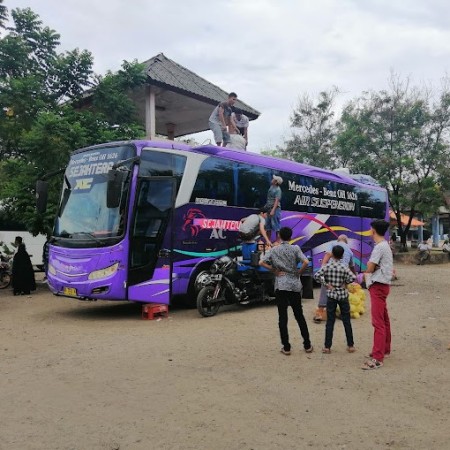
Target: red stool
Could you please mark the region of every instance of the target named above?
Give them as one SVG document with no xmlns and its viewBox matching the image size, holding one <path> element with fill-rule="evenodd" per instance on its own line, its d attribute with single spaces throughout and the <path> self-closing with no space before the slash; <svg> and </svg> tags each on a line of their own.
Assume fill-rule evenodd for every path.
<svg viewBox="0 0 450 450">
<path fill-rule="evenodd" d="M 142 310 L 142 319 L 151 320 L 155 319 L 157 317 L 168 317 L 168 305 L 162 304 L 152 303 L 154 304 L 147 304 L 143 305 Z"/>
</svg>

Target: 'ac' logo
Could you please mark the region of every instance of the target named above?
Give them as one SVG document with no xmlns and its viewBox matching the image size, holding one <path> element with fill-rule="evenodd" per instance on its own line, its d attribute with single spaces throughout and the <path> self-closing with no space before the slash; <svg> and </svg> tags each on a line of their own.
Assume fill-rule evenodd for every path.
<svg viewBox="0 0 450 450">
<path fill-rule="evenodd" d="M 224 235 L 224 231 L 223 229 L 213 228 L 211 232 L 210 239 L 226 239 L 226 235 Z"/>
<path fill-rule="evenodd" d="M 74 190 L 88 190 L 90 189 L 92 184 L 93 178 L 86 178 L 82 179 L 78 179 L 76 180 L 76 184 L 74 188 Z"/>
</svg>

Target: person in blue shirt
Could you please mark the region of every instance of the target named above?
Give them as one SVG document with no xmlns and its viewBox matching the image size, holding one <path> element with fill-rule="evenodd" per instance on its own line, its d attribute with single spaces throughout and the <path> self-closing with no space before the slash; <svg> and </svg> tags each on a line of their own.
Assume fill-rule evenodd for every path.
<svg viewBox="0 0 450 450">
<path fill-rule="evenodd" d="M 281 204 L 282 192 L 280 186 L 283 182 L 282 176 L 273 175 L 270 187 L 267 194 L 267 198 L 265 207 L 268 209 L 268 216 L 266 220 L 266 229 L 270 236 L 272 231 L 275 231 L 276 235 L 276 241 L 279 241 L 279 233 L 281 226 Z"/>
</svg>

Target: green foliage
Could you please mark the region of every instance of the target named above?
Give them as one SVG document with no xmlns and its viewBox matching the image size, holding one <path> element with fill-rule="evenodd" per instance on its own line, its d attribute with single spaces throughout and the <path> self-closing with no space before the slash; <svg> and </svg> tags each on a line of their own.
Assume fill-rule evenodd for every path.
<svg viewBox="0 0 450 450">
<path fill-rule="evenodd" d="M 0 115 L 0 158 L 22 157 L 24 150 L 21 143 L 23 133 L 31 129 L 37 117 L 45 111 L 58 111 L 61 102 L 74 98 L 82 93 L 85 87 L 92 84 L 92 55 L 86 51 L 75 50 L 61 54 L 56 53 L 60 36 L 55 31 L 43 26 L 38 16 L 30 8 L 12 10 L 11 15 L 14 24 L 0 41 L 0 104 L 4 113 Z"/>
<path fill-rule="evenodd" d="M 278 147 L 275 149 L 271 149 L 263 150 L 262 149 L 261 154 L 268 156 L 280 158 L 286 157 L 284 155 L 284 149 Z"/>
<path fill-rule="evenodd" d="M 417 212 L 427 215 L 434 213 L 443 200 L 438 180 L 441 169 L 448 166 L 450 162 L 450 154 L 446 136 L 450 128 L 450 113 L 449 92 L 444 89 L 434 103 L 429 90 L 410 87 L 408 82 L 392 77 L 389 90 L 367 93 L 346 105 L 341 118 L 335 148 L 341 159 L 347 161 L 352 172 L 369 174 L 378 180 L 387 188 L 391 207 L 398 219 L 403 211 L 412 217 Z M 399 220 L 399 230 L 404 242 L 411 223 L 404 227 Z"/>
<path fill-rule="evenodd" d="M 0 241 L 0 252 L 1 252 L 5 255 L 9 257 L 10 257 L 14 254 L 14 250 L 11 250 L 8 246 L 7 244 L 2 241 Z"/>
<path fill-rule="evenodd" d="M 443 202 L 442 191 L 450 189 L 450 154 L 449 150 L 450 114 L 450 91 L 448 82 L 444 83 L 436 100 L 428 89 L 411 87 L 408 80 L 403 81 L 393 75 L 387 90 L 366 92 L 346 105 L 337 121 L 333 109 L 334 99 L 338 93 L 337 89 L 321 93 L 316 101 L 307 96 L 302 97 L 291 118 L 291 124 L 295 131 L 291 139 L 286 142 L 286 147 L 278 150 L 273 154 L 325 168 L 348 167 L 352 173 L 365 173 L 378 180 L 388 190 L 390 206 L 398 218 L 400 235 L 404 241 L 411 224 L 404 227 L 400 221 L 400 213 L 406 213 L 412 218 L 417 211 L 426 216 L 432 215 Z"/>
<path fill-rule="evenodd" d="M 76 49 L 62 53 L 57 52 L 60 36 L 55 31 L 43 26 L 39 16 L 28 8 L 12 10 L 13 25 L 0 40 L 0 180 L 0 190 L 1 214 L 6 214 L 10 220 L 26 224 L 29 232 L 47 234 L 52 228 L 59 199 L 62 180 L 61 176 L 50 179 L 48 210 L 43 215 L 36 214 L 34 197 L 35 181 L 44 174 L 59 169 L 67 164 L 70 152 L 76 149 L 103 142 L 135 138 L 143 135 L 142 127 L 137 123 L 134 105 L 126 94 L 130 89 L 143 83 L 145 79 L 142 68 L 136 61 L 123 63 L 121 70 L 116 75 L 110 72 L 103 78 L 95 77 L 92 71 L 93 57 L 88 51 Z M 0 9 L 0 20 L 7 15 L 6 9 Z M 86 96 L 86 88 L 96 85 Z"/>
<path fill-rule="evenodd" d="M 300 98 L 298 104 L 291 117 L 291 126 L 294 130 L 291 139 L 286 141 L 286 147 L 277 149 L 276 153 L 285 158 L 299 162 L 319 166 L 325 168 L 334 168 L 337 164 L 337 159 L 333 149 L 333 144 L 336 132 L 335 115 L 333 108 L 336 97 L 339 93 L 337 88 L 331 89 L 333 90 L 321 92 L 315 101 L 306 95 Z"/>
<path fill-rule="evenodd" d="M 146 77 L 144 70 L 144 66 L 136 61 L 131 62 L 123 61 L 122 68 L 116 75 L 109 71 L 104 78 L 100 78 L 99 82 L 93 91 L 93 106 L 95 110 L 103 116 L 106 121 L 113 124 L 117 124 L 128 125 L 136 122 L 136 109 L 132 100 L 128 95 L 131 89 L 137 86 L 144 84 Z"/>
<path fill-rule="evenodd" d="M 4 28 L 8 15 L 7 9 L 3 4 L 3 0 L 0 0 L 0 29 Z"/>
</svg>

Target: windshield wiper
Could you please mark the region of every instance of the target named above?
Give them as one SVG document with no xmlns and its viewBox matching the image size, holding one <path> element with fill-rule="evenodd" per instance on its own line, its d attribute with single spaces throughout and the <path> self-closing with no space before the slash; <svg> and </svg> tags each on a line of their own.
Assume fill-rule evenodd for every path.
<svg viewBox="0 0 450 450">
<path fill-rule="evenodd" d="M 88 232 L 78 231 L 80 232 L 73 232 L 71 236 L 78 235 L 82 235 L 87 236 L 93 240 L 97 243 L 101 245 L 105 244 L 103 243 L 105 242 L 95 237 L 92 233 Z"/>
</svg>

